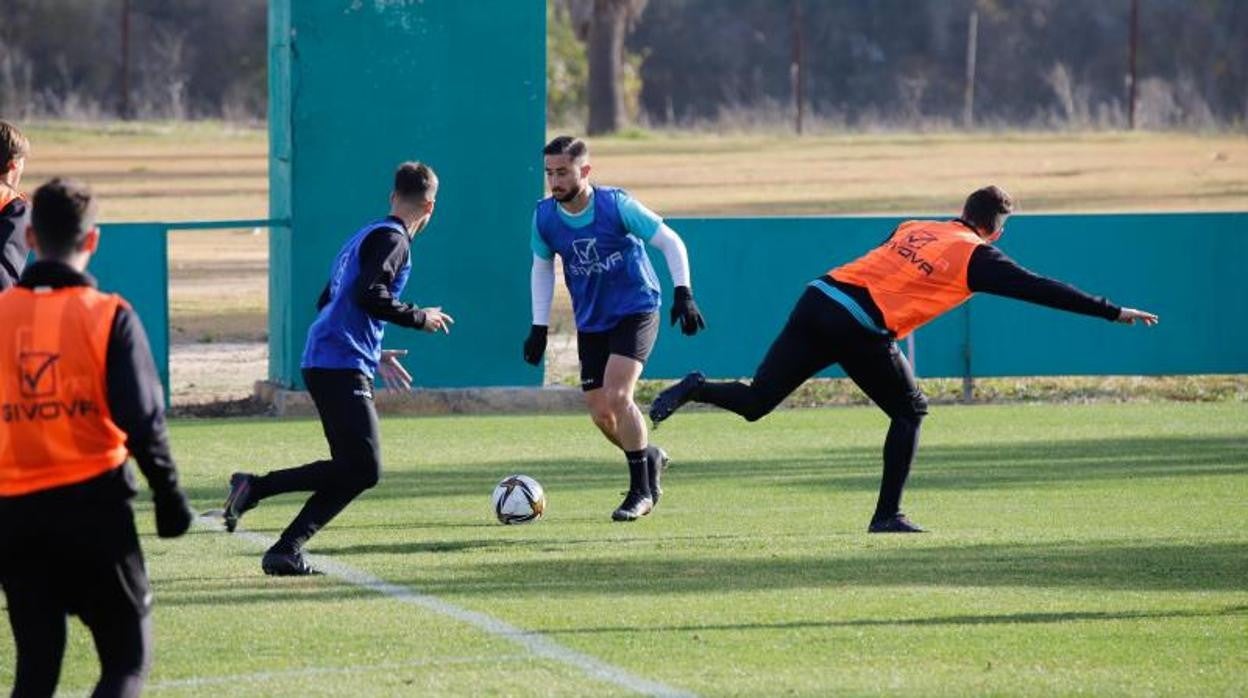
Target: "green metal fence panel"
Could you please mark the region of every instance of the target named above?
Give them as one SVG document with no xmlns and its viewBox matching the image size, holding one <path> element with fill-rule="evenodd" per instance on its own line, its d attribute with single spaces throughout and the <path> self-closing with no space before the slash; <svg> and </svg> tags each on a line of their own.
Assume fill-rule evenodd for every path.
<svg viewBox="0 0 1248 698">
<path fill-rule="evenodd" d="M 519 361 L 519 344 L 529 323 L 527 235 L 533 204 L 541 195 L 541 150 L 545 134 L 545 3 L 541 0 L 427 0 L 421 3 L 275 0 L 270 3 L 271 89 L 276 93 L 271 105 L 271 216 L 292 219 L 292 229 L 271 236 L 270 378 L 287 385 L 300 385 L 298 366 L 307 328 L 315 317 L 315 303 L 339 246 L 364 222 L 385 215 L 395 165 L 416 158 L 433 166 L 440 176 L 437 210 L 430 226 L 413 244 L 413 270 L 404 299 L 423 305 L 441 305 L 458 320 L 450 335 L 436 337 L 392 327 L 387 332 L 386 346 L 410 349 L 409 365 L 419 386 L 538 385 L 542 372 Z"/>
<path fill-rule="evenodd" d="M 1161 323 L 1153 328 L 1131 327 L 986 296 L 977 296 L 972 302 L 972 369 L 975 375 L 1027 375 L 1248 373 L 1248 280 L 1237 252 L 1248 243 L 1248 213 L 1178 213 L 1158 214 L 1021 216 L 1012 218 L 999 245 L 1009 255 L 1037 273 L 1056 277 L 1097 295 L 1104 295 L 1115 303 L 1153 311 L 1161 316 Z"/>
<path fill-rule="evenodd" d="M 982 295 L 915 332 L 915 363 L 922 377 L 963 376 L 968 367 L 974 376 L 1030 375 L 1248 373 L 1248 284 L 1235 252 L 1248 242 L 1248 212 L 1225 213 L 1020 215 L 1012 217 L 999 247 L 1024 266 L 1123 304 L 1159 312 L 1163 322 L 1155 328 L 1130 327 Z M 708 331 L 689 339 L 665 322 L 646 374 L 653 378 L 676 377 L 696 367 L 714 376 L 750 376 L 808 281 L 880 243 L 903 217 L 843 217 L 837 218 L 668 219 L 689 246 L 695 294 L 708 319 Z M 666 285 L 666 270 L 660 255 L 651 254 Z"/>
<path fill-rule="evenodd" d="M 269 3 L 269 37 L 268 60 L 269 100 L 268 112 L 269 140 L 269 213 L 273 218 L 291 219 L 293 187 L 292 170 L 293 136 L 292 102 L 294 89 L 292 67 L 294 29 L 291 18 L 291 0 L 274 0 Z M 297 362 L 292 365 L 293 338 L 291 293 L 294 281 L 295 251 L 292 229 L 288 226 L 270 230 L 268 294 L 269 378 L 278 380 L 298 372 Z"/>
<path fill-rule="evenodd" d="M 101 225 L 101 239 L 98 251 L 91 259 L 88 270 L 96 279 L 101 290 L 121 294 L 137 313 L 146 331 L 159 374 L 168 396 L 169 376 L 169 335 L 168 278 L 166 229 L 163 223 L 119 223 Z"/>
</svg>

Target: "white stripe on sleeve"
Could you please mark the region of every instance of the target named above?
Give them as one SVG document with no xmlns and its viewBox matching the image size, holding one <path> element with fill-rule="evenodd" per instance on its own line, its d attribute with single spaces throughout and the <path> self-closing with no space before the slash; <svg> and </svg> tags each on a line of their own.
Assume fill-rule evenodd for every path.
<svg viewBox="0 0 1248 698">
<path fill-rule="evenodd" d="M 553 259 L 545 259 L 534 253 L 531 274 L 532 320 L 533 324 L 538 325 L 548 326 L 555 282 L 554 265 Z"/>
<path fill-rule="evenodd" d="M 649 240 L 649 244 L 663 252 L 671 275 L 673 285 L 691 288 L 690 274 L 687 249 L 681 238 L 670 227 L 663 223 L 653 237 Z"/>
</svg>

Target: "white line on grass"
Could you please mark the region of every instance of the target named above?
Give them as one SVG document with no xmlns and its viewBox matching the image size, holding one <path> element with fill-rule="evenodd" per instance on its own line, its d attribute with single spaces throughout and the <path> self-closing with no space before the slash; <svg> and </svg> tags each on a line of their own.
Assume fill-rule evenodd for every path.
<svg viewBox="0 0 1248 698">
<path fill-rule="evenodd" d="M 599 659 L 564 646 L 539 633 L 523 630 L 486 614 L 463 608 L 434 596 L 416 592 L 408 588 L 393 584 L 325 556 L 308 555 L 315 569 L 360 587 L 369 589 L 404 603 L 420 607 L 438 614 L 455 619 L 519 645 L 534 655 L 556 661 L 576 668 L 593 678 L 645 695 L 678 698 L 691 698 L 695 694 L 635 675 Z M 274 543 L 275 539 L 248 531 L 236 531 L 233 535 L 266 548 Z M 201 516 L 198 521 L 202 526 L 221 531 L 220 520 Z"/>
<path fill-rule="evenodd" d="M 331 674 L 363 673 L 373 671 L 391 671 L 401 669 L 434 666 L 506 663 L 511 662 L 531 662 L 534 658 L 528 654 L 509 655 L 457 656 L 434 657 L 421 660 L 332 667 L 305 667 L 296 669 L 228 675 L 221 675 L 175 679 L 145 684 L 144 691 L 155 691 L 229 684 L 234 686 L 266 683 L 272 680 Z"/>
</svg>

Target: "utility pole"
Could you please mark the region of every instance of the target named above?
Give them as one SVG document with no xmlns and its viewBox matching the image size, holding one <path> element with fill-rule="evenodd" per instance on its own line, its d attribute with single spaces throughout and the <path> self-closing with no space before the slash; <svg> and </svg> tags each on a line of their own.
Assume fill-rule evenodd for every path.
<svg viewBox="0 0 1248 698">
<path fill-rule="evenodd" d="M 804 100 L 803 89 L 803 49 L 801 0 L 792 0 L 791 7 L 792 41 L 793 52 L 790 68 L 791 94 L 793 95 L 795 115 L 795 129 L 798 136 L 803 133 Z"/>
<path fill-rule="evenodd" d="M 1136 124 L 1137 62 L 1137 52 L 1139 25 L 1139 0 L 1131 0 L 1129 43 L 1128 106 L 1129 129 L 1134 131 Z"/>
<path fill-rule="evenodd" d="M 965 129 L 973 128 L 974 118 L 973 110 L 974 96 L 974 88 L 977 52 L 978 14 L 977 10 L 973 9 L 970 14 L 967 39 L 963 115 L 963 125 Z"/>
<path fill-rule="evenodd" d="M 132 118 L 129 78 L 130 70 L 130 0 L 121 0 L 121 40 L 120 45 L 121 49 L 120 100 L 119 110 L 121 119 L 128 120 Z"/>
</svg>

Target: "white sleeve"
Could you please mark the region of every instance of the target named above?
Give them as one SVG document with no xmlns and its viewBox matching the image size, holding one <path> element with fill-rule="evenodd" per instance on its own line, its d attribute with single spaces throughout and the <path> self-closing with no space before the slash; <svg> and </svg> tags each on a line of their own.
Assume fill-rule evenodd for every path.
<svg viewBox="0 0 1248 698">
<path fill-rule="evenodd" d="M 668 226 L 664 222 L 648 242 L 654 247 L 662 251 L 666 260 L 674 286 L 684 286 L 691 289 L 690 276 L 687 249 L 681 238 Z"/>
<path fill-rule="evenodd" d="M 536 325 L 548 326 L 555 282 L 554 265 L 553 259 L 545 259 L 534 253 L 531 274 L 532 322 Z"/>
</svg>

